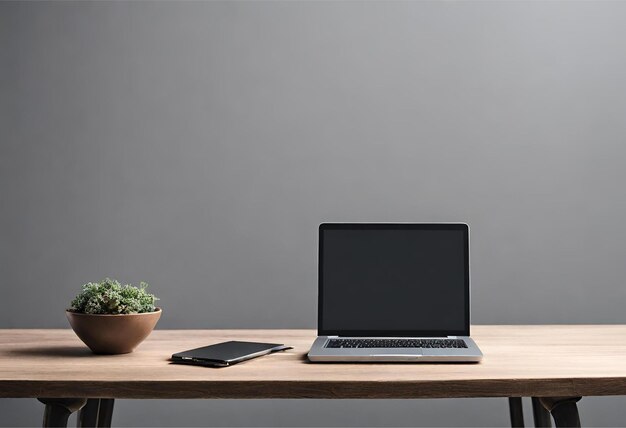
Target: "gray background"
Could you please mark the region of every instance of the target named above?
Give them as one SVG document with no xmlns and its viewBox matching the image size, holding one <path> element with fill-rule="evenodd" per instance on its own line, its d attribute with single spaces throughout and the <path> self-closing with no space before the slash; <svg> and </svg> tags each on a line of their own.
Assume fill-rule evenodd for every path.
<svg viewBox="0 0 626 428">
<path fill-rule="evenodd" d="M 625 148 L 626 2 L 238 2 L 0 2 L 0 279 L 0 327 L 68 327 L 62 311 L 83 282 L 110 276 L 133 282 L 147 280 L 165 308 L 158 328 L 282 327 L 313 328 L 316 324 L 316 226 L 323 221 L 468 221 L 472 226 L 473 323 L 624 323 L 626 231 Z M 118 401 L 114 421 L 115 425 L 506 425 L 506 399 L 415 401 Z M 623 398 L 585 399 L 581 405 L 583 425 L 623 425 Z M 2 399 L 0 405 L 2 425 L 39 425 L 42 408 L 32 400 Z"/>
</svg>

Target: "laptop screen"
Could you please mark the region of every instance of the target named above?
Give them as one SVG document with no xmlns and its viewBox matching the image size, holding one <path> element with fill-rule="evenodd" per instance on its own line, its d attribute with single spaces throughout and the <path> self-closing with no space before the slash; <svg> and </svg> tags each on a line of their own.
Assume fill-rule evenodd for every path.
<svg viewBox="0 0 626 428">
<path fill-rule="evenodd" d="M 319 247 L 319 308 L 318 327 L 320 335 L 367 336 L 428 336 L 469 335 L 469 233 L 467 224 L 327 224 L 320 225 Z"/>
</svg>

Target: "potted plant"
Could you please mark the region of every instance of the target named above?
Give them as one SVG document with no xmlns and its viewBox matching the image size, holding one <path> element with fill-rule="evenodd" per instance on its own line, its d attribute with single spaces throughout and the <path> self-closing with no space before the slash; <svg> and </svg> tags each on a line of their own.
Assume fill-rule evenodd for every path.
<svg viewBox="0 0 626 428">
<path fill-rule="evenodd" d="M 66 315 L 72 328 L 77 335 L 95 354 L 118 354 L 129 353 L 151 333 L 162 313 L 161 308 L 155 307 L 156 296 L 145 291 L 149 284 L 141 282 L 139 288 L 128 284 L 122 286 L 117 280 L 107 278 L 98 283 L 87 283 L 82 286 L 82 291 L 72 300 L 70 308 L 66 310 Z"/>
</svg>

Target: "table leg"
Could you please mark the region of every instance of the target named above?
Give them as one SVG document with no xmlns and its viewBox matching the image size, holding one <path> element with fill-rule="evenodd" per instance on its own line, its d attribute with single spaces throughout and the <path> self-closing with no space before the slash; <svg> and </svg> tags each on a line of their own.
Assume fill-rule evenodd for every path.
<svg viewBox="0 0 626 428">
<path fill-rule="evenodd" d="M 77 427 L 82 428 L 86 427 L 107 428 L 111 427 L 111 423 L 114 403 L 114 399 L 88 399 L 86 405 L 79 411 L 77 421 Z"/>
<path fill-rule="evenodd" d="M 74 412 L 82 408 L 86 403 L 87 399 L 81 398 L 38 398 L 39 401 L 45 404 L 45 408 L 43 420 L 43 427 L 67 427 L 68 417 Z"/>
<path fill-rule="evenodd" d="M 98 422 L 98 427 L 108 428 L 111 427 L 112 418 L 114 405 L 114 399 L 101 399 L 100 408 L 100 412 Z"/>
<path fill-rule="evenodd" d="M 522 428 L 525 426 L 524 423 L 523 411 L 522 402 L 522 397 L 509 397 L 509 406 L 511 425 L 512 428 Z"/>
<path fill-rule="evenodd" d="M 540 399 L 536 397 L 532 397 L 531 401 L 532 401 L 533 416 L 535 427 L 550 428 L 552 425 L 549 411 L 545 408 L 540 401 Z"/>
<path fill-rule="evenodd" d="M 564 427 L 581 427 L 577 406 L 577 402 L 583 397 L 543 397 L 539 399 L 544 408 L 549 411 L 554 419 L 557 428 Z"/>
</svg>

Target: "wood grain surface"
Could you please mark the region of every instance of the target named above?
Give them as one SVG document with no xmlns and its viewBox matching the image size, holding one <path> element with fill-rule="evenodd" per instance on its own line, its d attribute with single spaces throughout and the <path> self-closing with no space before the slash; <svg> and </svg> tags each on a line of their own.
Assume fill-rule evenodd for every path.
<svg viewBox="0 0 626 428">
<path fill-rule="evenodd" d="M 538 325 L 534 326 L 472 326 L 472 336 L 484 353 L 484 360 L 478 364 L 381 364 L 315 364 L 307 362 L 306 354 L 316 335 L 315 330 L 156 330 L 134 353 L 122 355 L 93 355 L 71 330 L 0 330 L 0 397 L 207 398 L 432 398 L 457 397 L 626 395 L 626 325 Z M 227 340 L 265 341 L 290 345 L 295 349 L 258 358 L 226 368 L 211 368 L 170 364 L 169 359 L 172 353 Z"/>
</svg>

